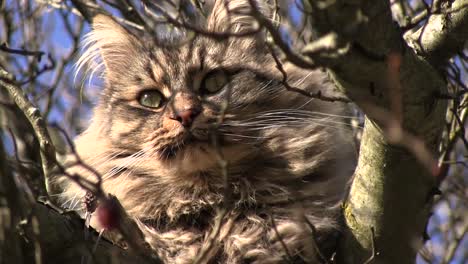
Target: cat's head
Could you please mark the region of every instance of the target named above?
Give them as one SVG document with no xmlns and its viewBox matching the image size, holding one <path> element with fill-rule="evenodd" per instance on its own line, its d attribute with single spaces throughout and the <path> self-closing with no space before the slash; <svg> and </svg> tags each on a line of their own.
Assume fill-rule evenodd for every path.
<svg viewBox="0 0 468 264">
<path fill-rule="evenodd" d="M 277 66 L 265 42 L 265 33 L 252 15 L 251 1 L 217 1 L 209 17 L 201 28 L 205 32 L 231 33 L 244 36 L 219 39 L 205 34 L 186 34 L 172 45 L 162 45 L 154 38 L 133 34 L 109 17 L 98 15 L 93 19 L 93 29 L 87 40 L 87 49 L 79 63 L 84 64 L 99 58 L 101 63 L 90 70 L 102 67 L 106 84 L 95 111 L 93 129 L 99 128 L 101 140 L 105 139 L 112 148 L 136 153 L 143 150 L 153 155 L 155 161 L 163 165 L 181 165 L 189 170 L 202 170 L 214 165 L 221 155 L 228 161 L 235 161 L 258 149 L 268 136 L 266 131 L 278 129 L 286 124 L 290 126 L 301 126 L 300 117 L 288 115 L 288 111 L 305 107 L 309 99 L 287 90 L 282 82 L 284 76 Z M 288 75 L 288 84 L 305 89 L 315 89 L 323 84 L 323 78 L 315 72 L 301 70 L 285 63 L 283 67 Z M 265 7 L 256 6 L 266 17 L 269 13 Z"/>
</svg>

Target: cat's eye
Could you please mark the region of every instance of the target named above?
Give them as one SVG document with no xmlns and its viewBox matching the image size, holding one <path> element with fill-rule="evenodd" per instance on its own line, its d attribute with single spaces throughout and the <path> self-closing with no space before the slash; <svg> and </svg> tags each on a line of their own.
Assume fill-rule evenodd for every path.
<svg viewBox="0 0 468 264">
<path fill-rule="evenodd" d="M 207 74 L 204 78 L 201 85 L 200 90 L 202 93 L 207 94 L 213 94 L 219 91 L 230 81 L 229 79 L 229 75 L 223 70 L 216 70 Z"/>
<path fill-rule="evenodd" d="M 163 96 L 159 91 L 155 90 L 147 90 L 140 93 L 138 99 L 139 104 L 146 107 L 151 108 L 158 108 L 162 106 L 163 102 Z"/>
</svg>

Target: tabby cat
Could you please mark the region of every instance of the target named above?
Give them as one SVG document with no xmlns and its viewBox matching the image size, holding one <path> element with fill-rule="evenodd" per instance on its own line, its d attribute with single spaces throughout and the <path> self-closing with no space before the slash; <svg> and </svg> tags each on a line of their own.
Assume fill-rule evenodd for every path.
<svg viewBox="0 0 468 264">
<path fill-rule="evenodd" d="M 192 263 L 202 249 L 207 252 L 205 263 L 282 263 L 288 261 L 314 263 L 320 262 L 314 242 L 324 255 L 331 254 L 340 227 L 340 203 L 355 165 L 355 148 L 346 124 L 347 105 L 337 102 L 327 102 L 310 98 L 288 89 L 266 42 L 265 32 L 257 29 L 259 25 L 251 15 L 252 6 L 248 0 L 217 0 L 202 27 L 205 32 L 228 32 L 244 36 L 220 40 L 206 34 L 186 35 L 165 41 L 136 35 L 109 17 L 100 14 L 93 19 L 92 30 L 85 43 L 86 49 L 78 64 L 99 72 L 101 67 L 105 82 L 90 125 L 75 141 L 77 152 L 83 161 L 102 175 L 104 191 L 116 196 L 129 214 L 136 219 L 152 248 L 167 263 Z M 333 93 L 333 87 L 323 71 L 302 69 L 284 61 L 283 66 L 289 85 L 311 92 Z M 87 193 L 76 184 L 62 177 L 60 183 L 64 189 L 63 202 L 72 201 L 72 207 L 80 212 L 79 200 Z M 221 214 L 220 208 L 228 208 L 215 241 L 208 242 L 216 220 Z M 68 171 L 94 180 L 90 172 L 81 166 L 71 166 Z M 271 16 L 266 4 L 257 2 L 256 6 L 266 17 Z"/>
</svg>

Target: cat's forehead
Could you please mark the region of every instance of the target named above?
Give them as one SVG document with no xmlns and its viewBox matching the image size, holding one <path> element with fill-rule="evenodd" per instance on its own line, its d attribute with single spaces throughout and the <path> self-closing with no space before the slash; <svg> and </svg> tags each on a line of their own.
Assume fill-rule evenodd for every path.
<svg viewBox="0 0 468 264">
<path fill-rule="evenodd" d="M 163 74 L 180 75 L 184 73 L 189 73 L 198 70 L 207 70 L 222 67 L 234 67 L 238 68 L 245 64 L 247 66 L 251 62 L 248 49 L 243 49 L 242 45 L 235 46 L 230 43 L 215 41 L 211 39 L 203 38 L 199 38 L 182 45 L 162 46 L 153 46 L 151 49 L 150 59 L 158 70 Z"/>
</svg>

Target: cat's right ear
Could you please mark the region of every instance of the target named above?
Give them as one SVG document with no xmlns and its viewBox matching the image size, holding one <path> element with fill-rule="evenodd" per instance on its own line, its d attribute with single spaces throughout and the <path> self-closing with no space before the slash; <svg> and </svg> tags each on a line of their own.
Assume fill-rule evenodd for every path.
<svg viewBox="0 0 468 264">
<path fill-rule="evenodd" d="M 271 18 L 271 12 L 265 2 L 267 1 L 251 0 L 216 0 L 213 7 L 211 14 L 208 19 L 207 26 L 208 30 L 216 32 L 221 32 L 244 33 L 250 31 L 256 30 L 259 26 L 257 19 L 253 15 L 256 13 L 267 18 Z"/>
<path fill-rule="evenodd" d="M 260 26 L 256 17 L 254 16 L 261 16 L 265 19 L 271 20 L 271 11 L 265 1 L 255 0 L 216 0 L 207 22 L 207 28 L 209 31 L 216 32 L 239 34 L 258 31 Z M 257 43 L 262 43 L 265 39 L 266 34 L 264 30 L 260 30 L 257 34 L 251 35 L 254 37 L 244 38 L 232 38 L 231 41 L 237 42 L 246 49 L 255 48 Z"/>
<path fill-rule="evenodd" d="M 93 71 L 98 71 L 105 70 L 107 74 L 113 74 L 117 75 L 127 72 L 128 59 L 137 55 L 139 48 L 139 41 L 134 35 L 109 16 L 98 14 L 92 20 L 92 30 L 86 37 L 83 47 L 84 51 L 78 62 L 78 67 L 86 66 Z M 103 65 L 105 69 L 102 69 Z"/>
</svg>

